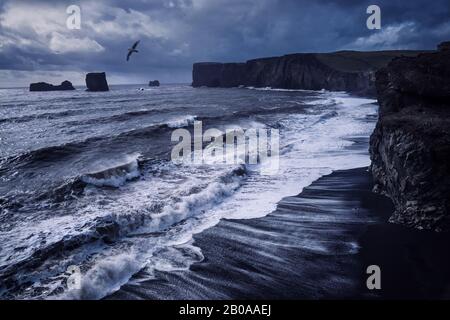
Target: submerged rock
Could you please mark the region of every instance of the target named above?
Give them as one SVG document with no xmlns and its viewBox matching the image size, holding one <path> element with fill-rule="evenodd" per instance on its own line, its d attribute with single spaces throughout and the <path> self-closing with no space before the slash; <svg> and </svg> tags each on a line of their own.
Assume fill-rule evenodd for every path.
<svg viewBox="0 0 450 320">
<path fill-rule="evenodd" d="M 87 91 L 109 91 L 108 83 L 107 83 L 105 71 L 101 73 L 88 73 L 86 76 L 86 83 Z"/>
<path fill-rule="evenodd" d="M 387 195 L 393 200 L 396 210 L 390 221 L 422 229 L 429 229 L 438 231 L 450 230 L 450 63 L 450 52 L 446 43 L 439 45 L 439 52 L 425 53 L 415 57 L 404 57 L 393 60 L 389 65 L 376 74 L 376 84 L 380 106 L 378 123 L 371 137 L 370 148 L 372 162 L 371 169 L 376 184 L 375 189 Z"/>
<path fill-rule="evenodd" d="M 32 91 L 58 91 L 71 90 L 75 90 L 71 82 L 66 80 L 61 83 L 61 84 L 56 86 L 48 83 L 42 82 L 34 83 L 30 84 L 29 90 Z"/>
</svg>

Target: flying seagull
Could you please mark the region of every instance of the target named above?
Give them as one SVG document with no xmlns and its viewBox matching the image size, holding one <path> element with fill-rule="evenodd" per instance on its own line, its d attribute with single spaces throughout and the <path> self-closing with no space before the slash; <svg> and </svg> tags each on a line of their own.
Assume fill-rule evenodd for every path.
<svg viewBox="0 0 450 320">
<path fill-rule="evenodd" d="M 136 41 L 132 47 L 128 49 L 127 60 L 128 62 L 130 58 L 130 57 L 134 52 L 138 53 L 140 51 L 136 50 L 136 49 L 140 41 L 139 39 L 138 41 Z"/>
</svg>

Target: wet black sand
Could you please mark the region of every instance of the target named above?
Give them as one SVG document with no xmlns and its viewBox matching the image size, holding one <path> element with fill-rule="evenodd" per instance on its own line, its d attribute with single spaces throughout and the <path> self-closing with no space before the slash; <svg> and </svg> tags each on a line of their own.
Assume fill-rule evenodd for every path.
<svg viewBox="0 0 450 320">
<path fill-rule="evenodd" d="M 427 231 L 422 231 L 384 222 L 389 216 L 383 216 L 383 222 L 369 226 L 359 239 L 360 244 L 362 248 L 358 256 L 365 265 L 378 264 L 382 273 L 381 290 L 375 294 L 373 293 L 367 294 L 368 290 L 362 287 L 361 291 L 366 298 L 399 299 L 450 299 L 450 233 L 443 234 Z M 367 277 L 363 273 L 360 277 Z"/>
<path fill-rule="evenodd" d="M 335 172 L 316 181 L 298 196 L 285 198 L 279 204 L 277 210 L 263 218 L 244 220 L 223 220 L 217 225 L 195 236 L 195 245 L 201 248 L 205 259 L 191 266 L 189 271 L 159 272 L 156 279 L 144 281 L 137 285 L 128 284 L 107 298 L 112 299 L 359 299 L 450 298 L 450 236 L 414 230 L 386 223 L 393 209 L 389 199 L 371 192 L 372 182 L 366 168 Z M 382 290 L 374 292 L 366 289 L 366 267 L 373 264 L 380 265 Z"/>
</svg>

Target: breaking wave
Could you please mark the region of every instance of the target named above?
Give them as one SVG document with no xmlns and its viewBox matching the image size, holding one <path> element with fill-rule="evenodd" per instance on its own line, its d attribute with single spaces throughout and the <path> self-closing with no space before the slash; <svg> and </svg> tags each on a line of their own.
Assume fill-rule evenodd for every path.
<svg viewBox="0 0 450 320">
<path fill-rule="evenodd" d="M 128 181 L 138 178 L 140 175 L 138 160 L 134 158 L 131 162 L 111 168 L 106 169 L 98 172 L 87 174 L 82 176 L 81 179 L 84 183 L 94 185 L 98 187 L 103 187 L 105 186 L 118 188 Z"/>
<path fill-rule="evenodd" d="M 364 165 L 369 161 L 366 154 L 350 153 L 345 149 L 353 143 L 346 138 L 350 135 L 366 136 L 372 127 L 364 120 L 375 108 L 360 105 L 373 102 L 325 92 L 291 93 L 287 90 L 270 89 L 218 91 L 210 90 L 206 93 L 178 87 L 168 94 L 153 98 L 160 103 L 162 116 L 154 110 L 129 110 L 127 96 L 100 98 L 99 104 L 123 105 L 122 113 L 110 116 L 100 113 L 91 119 L 71 124 L 84 126 L 99 136 L 69 135 L 68 143 L 53 146 L 58 137 L 33 147 L 37 149 L 18 149 L 0 161 L 1 180 L 8 188 L 2 188 L 0 227 L 0 298 L 58 298 L 99 299 L 119 289 L 124 284 L 139 280 L 134 275 L 139 274 L 142 279 L 154 279 L 159 271 L 187 270 L 194 263 L 203 260 L 202 251 L 192 243 L 192 236 L 216 224 L 222 219 L 237 219 L 261 217 L 271 212 L 281 198 L 298 193 L 317 178 L 334 170 Z M 257 167 L 238 165 L 213 166 L 175 164 L 159 154 L 170 147 L 166 138 L 176 128 L 189 127 L 198 119 L 212 126 L 242 124 L 251 128 L 262 126 L 279 128 L 282 135 L 280 174 L 272 176 L 260 175 Z M 80 266 L 83 274 L 80 289 L 67 291 L 65 270 L 72 265 Z M 321 250 L 321 254 L 328 254 L 327 247 L 312 242 L 303 244 L 307 250 Z M 25 184 L 37 176 L 42 178 L 34 189 Z M 98 133 L 96 125 L 112 123 L 109 129 Z M 24 196 L 14 198 L 8 187 L 16 188 Z M 139 122 L 141 117 L 156 123 Z M 68 133 L 49 130 L 46 134 Z M 322 217 L 309 215 L 310 220 Z M 155 147 L 147 152 L 147 145 Z M 225 105 L 235 103 L 231 109 Z"/>
</svg>

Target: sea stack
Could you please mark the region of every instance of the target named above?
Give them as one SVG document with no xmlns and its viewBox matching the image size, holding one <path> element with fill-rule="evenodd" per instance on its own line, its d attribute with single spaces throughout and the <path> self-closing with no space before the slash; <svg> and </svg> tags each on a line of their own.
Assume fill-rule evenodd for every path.
<svg viewBox="0 0 450 320">
<path fill-rule="evenodd" d="M 86 83 L 87 91 L 91 91 L 95 92 L 102 91 L 109 91 L 108 83 L 107 83 L 105 71 L 101 73 L 88 73 L 86 76 Z"/>
<path fill-rule="evenodd" d="M 149 81 L 149 86 L 152 87 L 158 87 L 160 86 L 160 82 L 157 80 L 153 80 L 155 81 Z"/>
<path fill-rule="evenodd" d="M 376 83 L 379 105 L 379 119 L 370 141 L 371 169 L 376 184 L 375 190 L 385 194 L 392 199 L 396 209 L 390 221 L 418 228 L 439 231 L 450 231 L 450 57 L 449 42 L 439 44 L 437 52 L 424 53 L 416 57 L 403 57 L 395 59 L 385 68 L 376 73 Z"/>
<path fill-rule="evenodd" d="M 41 91 L 60 91 L 71 90 L 75 90 L 71 82 L 66 80 L 61 83 L 61 84 L 56 86 L 48 83 L 42 82 L 34 83 L 30 84 L 29 89 L 29 90 L 34 92 Z"/>
</svg>

